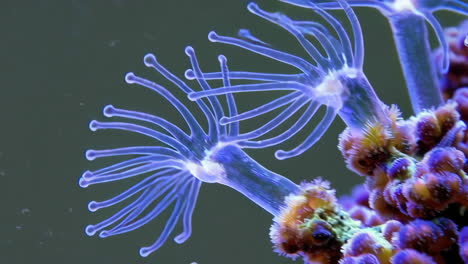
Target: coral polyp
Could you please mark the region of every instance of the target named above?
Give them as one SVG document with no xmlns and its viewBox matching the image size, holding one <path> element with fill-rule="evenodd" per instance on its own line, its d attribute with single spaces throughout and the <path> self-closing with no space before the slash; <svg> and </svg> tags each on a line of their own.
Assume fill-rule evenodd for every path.
<svg viewBox="0 0 468 264">
<path fill-rule="evenodd" d="M 282 143 L 299 133 L 315 114 L 320 106 L 324 106 L 326 110 L 322 119 L 305 140 L 293 149 L 288 151 L 280 150 L 275 153 L 276 158 L 285 159 L 300 155 L 315 144 L 327 130 L 337 115 L 341 117 L 349 127 L 358 128 L 364 125 L 368 122 L 377 121 L 385 122 L 384 108 L 362 71 L 364 56 L 363 38 L 360 26 L 355 14 L 345 1 L 340 0 L 339 3 L 343 8 L 352 26 L 354 41 L 353 46 L 349 37 L 342 24 L 334 17 L 322 9 L 310 2 L 310 7 L 328 23 L 332 31 L 316 23 L 304 21 L 295 21 L 283 14 L 266 12 L 253 3 L 248 4 L 248 8 L 250 12 L 281 27 L 294 36 L 309 56 L 308 60 L 272 48 L 266 44 L 237 38 L 221 36 L 214 32 L 209 33 L 209 40 L 236 46 L 292 66 L 302 72 L 295 74 L 282 74 L 247 72 L 240 71 L 231 73 L 231 78 L 252 81 L 256 83 L 249 84 L 233 85 L 229 87 L 221 87 L 210 90 L 190 93 L 189 98 L 193 100 L 227 94 L 250 92 L 285 91 L 290 92 L 281 97 L 243 113 L 223 118 L 219 121 L 222 124 L 255 118 L 284 106 L 288 106 L 265 124 L 254 130 L 228 139 L 232 141 L 239 141 L 239 145 L 245 148 L 264 148 Z M 274 137 L 263 136 L 268 134 L 290 118 L 303 107 L 305 110 L 295 123 L 287 130 Z M 221 79 L 223 75 L 219 72 L 207 73 L 202 76 L 196 76 L 192 70 L 188 70 L 185 75 L 192 80 L 202 78 L 208 80 Z M 325 55 L 318 51 L 319 47 L 308 40 L 309 37 L 318 40 L 321 46 L 325 51 Z M 331 32 L 337 33 L 338 39 L 334 38 Z"/>
<path fill-rule="evenodd" d="M 449 46 L 444 34 L 443 29 L 439 22 L 433 13 L 440 10 L 446 10 L 465 15 L 468 15 L 468 4 L 460 0 L 386 0 L 382 1 L 376 0 L 348 0 L 349 5 L 354 6 L 372 7 L 378 9 L 390 22 L 407 86 L 415 113 L 443 104 L 441 98 L 437 83 L 437 69 L 443 73 L 448 71 L 450 58 L 449 53 Z M 426 25 L 426 21 L 430 24 L 434 30 L 441 46 L 442 53 L 442 57 L 437 66 L 433 64 L 431 58 L 431 50 Z M 322 0 L 312 1 L 327 9 L 342 9 L 335 1 Z M 281 1 L 308 8 L 310 0 L 283 0 Z"/>
<path fill-rule="evenodd" d="M 147 256 L 162 246 L 171 234 L 180 218 L 183 224 L 184 231 L 173 239 L 178 243 L 183 243 L 190 237 L 192 228 L 191 220 L 201 183 L 218 183 L 234 188 L 272 214 L 279 213 L 285 196 L 298 191 L 299 187 L 287 179 L 260 166 L 236 145 L 230 142 L 223 142 L 221 138 L 238 135 L 239 127 L 236 122 L 221 126 L 217 121 L 224 113 L 220 101 L 216 98 L 211 98 L 208 104 L 200 100 L 195 103 L 205 115 L 208 125 L 206 131 L 201 125 L 189 109 L 167 89 L 158 84 L 131 73 L 127 73 L 125 79 L 128 84 L 136 84 L 154 91 L 172 104 L 185 120 L 190 133 L 162 118 L 146 113 L 121 109 L 110 105 L 105 107 L 103 112 L 106 117 L 114 117 L 128 119 L 135 122 L 140 121 L 145 125 L 123 122 L 107 122 L 91 121 L 89 128 L 93 131 L 110 129 L 128 131 L 146 136 L 165 146 L 135 146 L 102 150 L 87 150 L 86 155 L 88 160 L 117 156 L 138 156 L 94 171 L 86 171 L 80 179 L 79 185 L 84 188 L 96 184 L 123 180 L 129 178 L 146 176 L 141 181 L 122 193 L 108 200 L 97 202 L 93 201 L 87 206 L 91 212 L 115 205 L 137 196 L 132 202 L 109 218 L 97 224 L 86 226 L 86 233 L 91 236 L 98 233 L 101 238 L 126 233 L 139 228 L 158 217 L 161 213 L 174 203 L 173 211 L 158 239 L 151 245 L 140 250 L 140 256 Z M 155 69 L 185 93 L 194 92 L 190 87 L 160 64 L 152 54 L 147 54 L 144 59 L 145 65 Z M 229 85 L 229 74 L 226 57 L 220 55 L 219 60 L 223 74 L 225 85 Z M 201 74 L 194 50 L 189 46 L 186 51 L 192 63 L 194 72 Z M 232 95 L 228 95 L 227 101 L 230 114 L 236 114 L 236 105 Z M 209 85 L 202 79 L 198 79 L 202 89 L 209 90 Z"/>
</svg>

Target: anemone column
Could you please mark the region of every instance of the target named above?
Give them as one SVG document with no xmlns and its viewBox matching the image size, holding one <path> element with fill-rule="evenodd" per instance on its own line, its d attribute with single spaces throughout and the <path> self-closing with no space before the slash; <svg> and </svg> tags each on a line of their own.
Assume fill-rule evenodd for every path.
<svg viewBox="0 0 468 264">
<path fill-rule="evenodd" d="M 436 77 L 437 75 L 431 55 L 431 49 L 428 40 L 428 33 L 424 18 L 409 12 L 402 12 L 389 15 L 389 19 L 393 33 L 398 54 L 412 104 L 414 113 L 418 113 L 425 109 L 438 106 L 442 104 L 442 98 Z M 446 68 L 445 64 L 443 67 Z"/>
</svg>

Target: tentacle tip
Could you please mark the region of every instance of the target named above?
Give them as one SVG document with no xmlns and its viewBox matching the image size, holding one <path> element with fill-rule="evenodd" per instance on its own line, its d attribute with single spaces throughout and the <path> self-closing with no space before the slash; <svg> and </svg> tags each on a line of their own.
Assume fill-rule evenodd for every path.
<svg viewBox="0 0 468 264">
<path fill-rule="evenodd" d="M 99 234 L 100 239 L 101 238 L 105 238 L 110 236 L 112 234 L 108 231 L 104 230 L 105 231 L 101 231 Z"/>
<path fill-rule="evenodd" d="M 222 125 L 226 125 L 230 123 L 229 120 L 229 118 L 227 117 L 223 117 L 219 120 L 219 124 Z"/>
<path fill-rule="evenodd" d="M 156 63 L 157 65 L 157 60 L 155 55 L 151 53 L 149 53 L 144 56 L 144 62 L 145 66 L 149 67 L 153 67 Z"/>
<path fill-rule="evenodd" d="M 140 249 L 139 252 L 140 256 L 142 257 L 146 257 L 152 253 L 152 250 L 151 249 L 147 247 L 144 247 Z"/>
<path fill-rule="evenodd" d="M 96 120 L 92 120 L 89 124 L 89 129 L 94 132 L 95 131 L 98 129 L 98 122 Z"/>
<path fill-rule="evenodd" d="M 192 69 L 187 69 L 184 74 L 185 78 L 189 80 L 193 80 L 195 79 L 195 75 Z"/>
<path fill-rule="evenodd" d="M 176 243 L 181 244 L 185 242 L 190 236 L 191 235 L 187 235 L 184 231 L 184 233 L 182 233 L 175 237 L 174 240 Z"/>
<path fill-rule="evenodd" d="M 279 150 L 274 153 L 276 154 L 274 154 L 276 159 L 280 160 L 284 160 L 290 157 L 287 153 L 288 152 L 281 150 Z"/>
<path fill-rule="evenodd" d="M 251 12 L 255 12 L 258 8 L 258 4 L 254 2 L 249 2 L 247 6 L 247 9 Z"/>
<path fill-rule="evenodd" d="M 91 171 L 88 170 L 86 171 L 82 174 L 81 178 L 86 179 L 92 177 L 93 175 Z"/>
<path fill-rule="evenodd" d="M 227 58 L 223 55 L 219 55 L 218 57 L 218 61 L 223 64 L 227 62 Z"/>
<path fill-rule="evenodd" d="M 89 186 L 89 182 L 84 178 L 82 176 L 79 180 L 79 186 L 82 188 L 87 188 Z"/>
<path fill-rule="evenodd" d="M 95 201 L 90 201 L 88 204 L 88 209 L 90 212 L 94 212 L 98 210 L 100 208 L 97 206 L 97 202 Z"/>
<path fill-rule="evenodd" d="M 106 105 L 103 110 L 103 115 L 107 117 L 112 117 L 115 111 L 115 107 L 112 105 Z"/>
<path fill-rule="evenodd" d="M 211 42 L 217 42 L 219 38 L 219 35 L 214 31 L 210 31 L 208 35 L 208 40 Z"/>
<path fill-rule="evenodd" d="M 128 84 L 132 84 L 136 82 L 136 77 L 134 73 L 132 72 L 130 72 L 125 75 L 125 80 Z"/>
<path fill-rule="evenodd" d="M 90 150 L 86 150 L 85 154 L 85 158 L 89 161 L 93 161 L 96 157 L 95 155 L 95 151 L 91 149 Z"/>
<path fill-rule="evenodd" d="M 87 227 L 86 225 L 85 231 L 86 235 L 90 236 L 94 236 L 97 230 L 96 229 L 93 225 L 88 225 Z"/>
<path fill-rule="evenodd" d="M 195 101 L 200 98 L 196 95 L 196 92 L 192 92 L 188 94 L 188 99 L 192 101 Z"/>
<path fill-rule="evenodd" d="M 240 36 L 242 36 L 248 33 L 249 33 L 251 32 L 247 29 L 239 29 L 237 34 Z"/>
<path fill-rule="evenodd" d="M 185 49 L 185 54 L 190 57 L 194 56 L 195 51 L 194 50 L 192 46 L 187 46 Z"/>
</svg>

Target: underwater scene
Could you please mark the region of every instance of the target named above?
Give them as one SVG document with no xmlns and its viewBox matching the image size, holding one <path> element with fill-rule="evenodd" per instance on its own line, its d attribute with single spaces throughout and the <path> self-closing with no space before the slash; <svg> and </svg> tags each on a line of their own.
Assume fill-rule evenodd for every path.
<svg viewBox="0 0 468 264">
<path fill-rule="evenodd" d="M 468 3 L 464 0 L 287 0 L 225 1 L 71 0 L 67 1 L 3 2 L 2 67 L 0 170 L 2 211 L 0 223 L 0 263 L 178 263 L 195 264 L 226 263 L 391 264 L 468 264 Z"/>
</svg>

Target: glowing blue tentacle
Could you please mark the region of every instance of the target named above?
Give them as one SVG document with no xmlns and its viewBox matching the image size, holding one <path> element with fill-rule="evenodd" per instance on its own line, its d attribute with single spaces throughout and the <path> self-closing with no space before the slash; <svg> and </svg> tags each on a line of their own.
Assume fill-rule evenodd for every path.
<svg viewBox="0 0 468 264">
<path fill-rule="evenodd" d="M 305 74 L 287 74 L 265 73 L 250 72 L 240 71 L 230 71 L 229 74 L 230 79 L 240 79 L 247 80 L 266 81 L 279 82 L 298 81 L 304 78 Z M 214 80 L 223 79 L 222 72 L 213 72 L 211 73 L 204 73 L 202 77 L 206 80 Z M 190 80 L 196 79 L 195 75 L 191 69 L 185 71 L 185 77 Z"/>
<path fill-rule="evenodd" d="M 308 92 L 308 86 L 297 82 L 276 82 L 274 83 L 266 83 L 252 84 L 236 85 L 229 87 L 222 87 L 206 91 L 193 92 L 188 95 L 190 100 L 197 100 L 204 97 L 219 95 L 223 95 L 229 93 L 247 92 L 270 91 L 276 91 L 299 90 L 304 92 Z"/>
<path fill-rule="evenodd" d="M 159 161 L 154 161 L 149 164 L 130 169 L 123 172 L 117 173 L 108 174 L 96 176 L 90 176 L 85 178 L 81 177 L 78 184 L 82 187 L 86 187 L 90 185 L 95 184 L 115 181 L 124 179 L 132 177 L 153 171 L 166 168 L 174 168 L 183 169 L 185 168 L 185 164 L 178 160 L 163 160 Z"/>
<path fill-rule="evenodd" d="M 299 26 L 298 30 L 300 30 L 303 34 L 310 35 L 316 38 L 320 42 L 322 46 L 325 50 L 332 65 L 333 65 L 333 69 L 342 68 L 344 63 L 342 57 L 340 56 L 343 50 L 339 45 L 338 41 L 330 36 L 331 35 L 326 36 L 327 33 L 322 32 L 321 30 L 315 27 L 305 26 Z"/>
<path fill-rule="evenodd" d="M 148 136 L 157 140 L 174 148 L 180 152 L 186 157 L 190 157 L 192 155 L 190 150 L 184 145 L 179 142 L 173 138 L 166 135 L 162 133 L 148 128 L 143 126 L 129 123 L 121 122 L 101 122 L 95 120 L 91 121 L 89 126 L 92 131 L 100 130 L 105 129 L 111 129 L 122 130 L 136 133 Z"/>
<path fill-rule="evenodd" d="M 354 40 L 354 59 L 353 64 L 354 68 L 358 69 L 362 69 L 364 60 L 364 42 L 363 38 L 362 31 L 359 21 L 356 15 L 352 9 L 345 0 L 337 0 L 342 7 L 348 18 L 351 24 L 353 32 Z"/>
<path fill-rule="evenodd" d="M 386 12 L 393 12 L 393 10 L 387 5 L 383 2 L 372 0 L 347 0 L 347 2 L 350 6 L 357 7 L 368 7 L 375 8 L 381 11 Z M 317 2 L 320 4 L 318 5 L 326 9 L 342 9 L 342 7 L 336 2 L 328 2 L 321 0 Z"/>
<path fill-rule="evenodd" d="M 119 211 L 110 217 L 96 224 L 92 225 L 87 225 L 85 229 L 85 233 L 89 236 L 93 236 L 102 229 L 115 223 L 118 221 L 132 210 L 136 208 L 145 197 L 150 193 L 150 189 L 146 189 L 143 194 L 130 204 Z"/>
<path fill-rule="evenodd" d="M 231 140 L 240 141 L 255 138 L 263 135 L 269 132 L 278 126 L 283 123 L 290 117 L 293 115 L 309 101 L 310 99 L 304 96 L 298 98 L 298 99 L 279 114 L 274 118 L 262 126 L 252 131 L 247 133 L 241 134 Z"/>
<path fill-rule="evenodd" d="M 218 61 L 219 61 L 223 79 L 223 86 L 225 87 L 229 87 L 231 86 L 230 79 L 230 73 L 227 64 L 227 60 L 225 56 L 222 55 L 218 56 Z M 227 105 L 228 103 L 229 116 L 235 116 L 238 114 L 235 100 L 233 94 L 229 93 L 226 95 Z M 231 122 L 229 126 L 229 136 L 237 136 L 239 133 L 239 123 L 237 122 Z M 220 122 L 219 121 L 220 125 L 224 125 Z"/>
<path fill-rule="evenodd" d="M 283 52 L 266 47 L 254 44 L 238 39 L 230 37 L 220 36 L 213 31 L 209 33 L 208 37 L 211 42 L 218 42 L 232 45 L 237 46 L 241 48 L 249 50 L 262 55 L 295 67 L 301 70 L 305 73 L 315 77 L 319 77 L 321 75 L 321 71 L 316 67 L 303 59 L 299 57 Z"/>
<path fill-rule="evenodd" d="M 172 169 L 167 169 L 156 173 L 144 179 L 137 184 L 128 189 L 121 193 L 107 200 L 96 202 L 98 201 L 90 201 L 88 204 L 88 211 L 94 212 L 100 209 L 104 208 L 109 207 L 116 204 L 121 202 L 146 189 L 153 185 L 155 185 L 161 182 L 164 182 L 173 177 L 172 176 L 160 177 L 166 175 L 174 171 Z"/>
<path fill-rule="evenodd" d="M 147 200 L 152 198 L 158 184 L 165 184 L 160 188 L 158 189 L 161 194 L 171 187 L 174 183 L 172 175 L 169 177 L 163 177 L 155 183 L 154 186 L 147 186 L 152 188 L 146 188 L 143 194 L 130 204 L 125 207 L 110 217 L 94 225 L 88 225 L 85 229 L 85 231 L 88 236 L 92 236 L 103 229 L 115 223 L 129 213 L 137 208 L 141 205 L 145 203 Z"/>
<path fill-rule="evenodd" d="M 190 59 L 191 64 L 197 80 L 200 86 L 205 91 L 211 90 L 211 88 L 207 82 L 203 79 L 203 75 L 201 70 L 194 50 L 192 47 L 189 46 L 184 49 L 186 54 Z M 210 103 L 214 113 L 215 119 L 218 120 L 224 115 L 223 110 L 219 101 L 217 97 L 209 97 L 208 100 Z M 217 132 L 209 135 L 215 141 L 218 137 L 218 135 L 226 135 L 226 127 L 222 126 L 217 126 Z"/>
<path fill-rule="evenodd" d="M 144 155 L 146 156 L 139 157 L 121 162 L 105 167 L 95 171 L 87 171 L 83 173 L 82 178 L 87 178 L 99 176 L 107 174 L 112 172 L 119 171 L 129 167 L 135 167 L 135 165 L 138 165 L 144 163 L 148 163 L 157 160 L 168 159 L 172 157 L 170 157 L 162 155 Z"/>
<path fill-rule="evenodd" d="M 129 232 L 138 228 L 144 225 L 158 217 L 173 201 L 179 198 L 179 192 L 184 191 L 191 180 L 183 182 L 181 188 L 174 187 L 169 193 L 164 196 L 152 210 L 142 217 L 135 221 L 133 221 L 139 214 L 140 215 L 149 204 L 157 198 L 150 197 L 151 201 L 145 206 L 141 206 L 134 212 L 138 212 L 138 215 L 136 214 L 129 215 L 129 218 L 125 220 L 124 224 L 119 223 L 119 225 L 109 230 L 104 230 L 98 235 L 101 237 L 106 237 L 120 234 Z M 170 217 L 166 223 L 175 225 L 178 221 L 174 221 Z M 176 183 L 177 186 L 180 183 Z"/>
<path fill-rule="evenodd" d="M 99 150 L 87 150 L 85 155 L 87 159 L 91 161 L 97 158 L 116 156 L 125 155 L 148 155 L 157 154 L 174 157 L 174 158 L 185 159 L 179 152 L 173 150 L 166 147 L 162 147 L 156 146 L 157 147 L 149 146 L 135 146 L 133 147 L 127 147 L 111 149 Z"/>
<path fill-rule="evenodd" d="M 170 81 L 180 89 L 187 94 L 194 91 L 186 83 L 166 69 L 166 68 L 157 61 L 156 57 L 152 54 L 147 54 L 144 58 L 144 62 L 147 67 L 151 67 L 158 71 L 164 77 Z M 216 128 L 216 120 L 213 115 L 211 111 L 205 103 L 201 100 L 196 102 L 197 104 L 204 114 L 208 122 L 209 128 L 209 133 L 213 132 Z M 195 134 L 192 136 L 202 139 L 204 135 L 199 134 Z"/>
<path fill-rule="evenodd" d="M 127 73 L 125 77 L 126 82 L 130 84 L 137 84 L 150 89 L 156 92 L 165 98 L 169 102 L 179 111 L 189 127 L 191 132 L 195 136 L 199 137 L 205 133 L 196 119 L 188 109 L 175 97 L 168 90 L 161 86 L 155 83 L 145 79 L 137 76 L 132 73 Z"/>
<path fill-rule="evenodd" d="M 238 143 L 238 145 L 244 148 L 263 148 L 279 144 L 294 136 L 296 134 L 311 120 L 320 106 L 319 102 L 312 102 L 305 111 L 300 118 L 296 121 L 294 125 L 290 127 L 287 131 L 277 136 L 263 140 L 253 141 L 243 141 Z"/>
<path fill-rule="evenodd" d="M 312 9 L 329 23 L 337 34 L 340 40 L 344 55 L 346 59 L 347 64 L 351 66 L 354 61 L 354 55 L 351 48 L 351 42 L 347 33 L 342 24 L 338 20 L 318 6 L 309 1 L 309 5 L 308 7 Z"/>
<path fill-rule="evenodd" d="M 463 15 L 467 15 L 468 13 L 468 3 L 464 3 L 461 1 L 454 0 L 450 0 L 445 3 L 444 4 L 445 9 L 458 13 Z"/>
<path fill-rule="evenodd" d="M 312 21 L 294 21 L 294 25 L 299 27 L 310 28 L 314 28 L 324 34 L 330 35 L 331 38 L 331 35 L 328 29 L 320 23 Z"/>
<path fill-rule="evenodd" d="M 289 158 L 300 155 L 314 145 L 323 135 L 328 129 L 331 124 L 335 118 L 337 114 L 336 109 L 332 108 L 333 107 L 328 107 L 325 114 L 323 118 L 304 142 L 292 150 L 289 151 L 279 150 L 275 152 L 275 157 L 280 160 Z"/>
<path fill-rule="evenodd" d="M 276 14 L 269 13 L 259 8 L 257 4 L 253 3 L 249 3 L 248 8 L 250 12 L 267 20 L 282 27 L 290 33 L 297 39 L 304 49 L 317 64 L 320 69 L 324 71 L 328 71 L 331 66 L 329 61 L 323 57 L 316 47 L 308 40 L 305 37 L 298 29 L 293 26 L 293 22 L 287 16 L 280 14 L 276 13 Z"/>
<path fill-rule="evenodd" d="M 137 225 L 132 229 L 127 231 L 121 232 L 121 230 L 125 230 L 128 226 L 140 220 L 141 218 L 135 221 L 135 219 L 141 215 L 155 200 L 161 196 L 165 192 L 157 192 L 145 205 L 141 205 L 133 211 L 124 219 L 115 226 L 110 230 L 104 230 L 105 236 L 111 236 L 123 233 L 125 233 L 138 228 L 152 220 L 157 217 L 159 213 L 154 217 L 150 218 L 147 222 L 143 221 L 141 225 Z M 187 179 L 189 175 L 187 172 L 180 172 L 175 177 L 179 177 L 175 181 L 173 190 L 168 193 L 165 197 L 169 196 L 173 196 L 173 193 L 177 193 L 179 189 L 178 186 L 183 178 L 186 180 L 182 185 L 185 188 L 187 184 L 189 184 L 194 180 L 192 176 L 190 179 Z M 163 202 L 165 198 L 157 203 L 159 204 L 153 209 L 156 209 L 160 203 L 162 208 L 160 212 L 164 211 L 172 202 L 167 203 Z M 99 235 L 102 236 L 102 234 Z"/>
<path fill-rule="evenodd" d="M 187 204 L 184 211 L 183 216 L 183 232 L 176 236 L 174 239 L 175 242 L 180 244 L 185 242 L 191 235 L 192 231 L 192 216 L 196 203 L 201 184 L 201 181 L 197 180 L 194 180 L 191 186 L 189 193 L 187 197 Z"/>
<path fill-rule="evenodd" d="M 449 51 L 449 45 L 445 37 L 443 28 L 442 28 L 440 24 L 431 12 L 426 12 L 424 13 L 425 17 L 434 30 L 436 34 L 438 41 L 441 46 L 443 53 L 443 58 L 441 62 L 440 69 L 441 73 L 446 73 L 448 70 L 450 62 Z"/>
<path fill-rule="evenodd" d="M 147 194 L 140 200 L 137 206 L 121 215 L 119 215 L 119 219 L 111 224 L 114 224 L 119 220 L 126 216 L 122 221 L 126 221 L 126 223 L 134 219 L 139 216 L 146 208 L 152 204 L 155 200 L 164 195 L 164 196 L 152 210 L 156 209 L 162 211 L 169 206 L 172 201 L 176 198 L 174 194 L 175 194 L 176 190 L 173 185 L 176 185 L 176 181 L 173 180 L 167 184 L 160 189 L 156 189 L 155 187 L 151 188 Z M 112 236 L 129 232 L 143 225 L 136 225 L 134 220 L 130 225 L 122 226 L 121 222 L 117 225 L 108 230 L 104 230 L 102 229 L 111 225 L 109 224 L 106 226 L 99 229 L 100 230 L 99 237 L 104 238 Z M 150 219 L 146 219 L 146 223 L 155 218 Z M 169 190 L 170 190 L 168 194 L 164 194 Z M 127 227 L 131 225 L 132 229 Z M 137 219 L 140 220 L 144 217 Z M 147 214 L 145 217 L 149 215 Z"/>
<path fill-rule="evenodd" d="M 165 226 L 162 233 L 161 234 L 157 240 L 150 246 L 141 248 L 139 252 L 142 257 L 146 257 L 147 256 L 161 247 L 165 242 L 168 238 L 168 237 L 175 227 L 176 224 L 179 218 L 184 207 L 186 206 L 187 200 L 181 201 L 178 199 L 172 213 Z"/>
<path fill-rule="evenodd" d="M 261 44 L 265 46 L 270 46 L 269 44 L 261 40 L 253 35 L 250 31 L 251 30 L 245 29 L 240 29 L 238 32 L 238 36 L 245 39 L 249 40 L 255 43 Z"/>
<path fill-rule="evenodd" d="M 183 131 L 175 125 L 160 117 L 145 113 L 134 111 L 116 108 L 112 105 L 108 105 L 104 107 L 103 113 L 107 117 L 116 117 L 114 116 L 121 117 L 131 119 L 139 120 L 151 123 L 159 126 L 164 129 L 168 132 L 174 137 L 180 141 L 185 145 L 187 145 L 191 143 L 189 136 Z"/>
<path fill-rule="evenodd" d="M 226 124 L 243 120 L 249 119 L 263 114 L 274 110 L 292 102 L 302 95 L 302 93 L 295 91 L 272 101 L 263 105 L 237 115 L 236 116 L 224 117 L 219 121 L 222 124 Z"/>
</svg>

